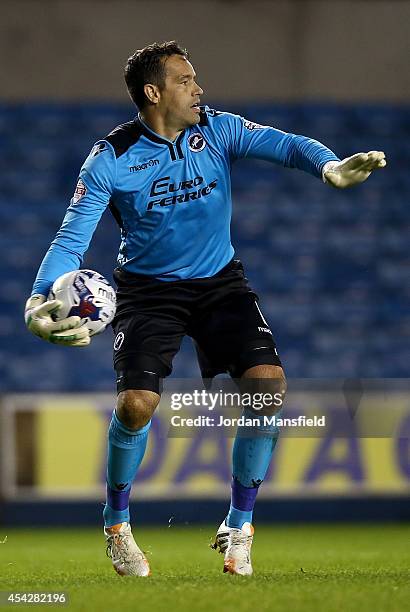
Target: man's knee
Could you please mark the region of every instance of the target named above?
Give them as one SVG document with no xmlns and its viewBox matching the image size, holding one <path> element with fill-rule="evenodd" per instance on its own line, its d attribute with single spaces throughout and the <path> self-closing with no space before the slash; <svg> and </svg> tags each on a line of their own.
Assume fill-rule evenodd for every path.
<svg viewBox="0 0 410 612">
<path fill-rule="evenodd" d="M 139 429 L 145 426 L 151 418 L 160 400 L 160 396 L 154 392 L 146 390 L 126 390 L 118 394 L 116 412 L 119 419 L 125 426 L 131 429 Z"/>
<path fill-rule="evenodd" d="M 286 378 L 282 367 L 273 365 L 266 364 L 252 367 L 245 371 L 241 379 L 241 393 L 247 392 L 254 396 L 254 401 L 255 410 L 258 414 L 270 416 L 278 413 L 282 409 L 287 387 Z"/>
</svg>

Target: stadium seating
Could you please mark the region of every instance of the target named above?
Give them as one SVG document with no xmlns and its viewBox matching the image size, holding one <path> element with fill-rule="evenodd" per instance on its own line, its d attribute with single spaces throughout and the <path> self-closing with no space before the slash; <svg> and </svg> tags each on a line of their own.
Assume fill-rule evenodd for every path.
<svg viewBox="0 0 410 612">
<path fill-rule="evenodd" d="M 253 120 L 319 139 L 343 157 L 362 150 L 383 149 L 390 163 L 385 171 L 376 173 L 367 184 L 349 191 L 338 191 L 322 185 L 318 180 L 295 170 L 285 170 L 260 161 L 238 161 L 233 172 L 234 219 L 231 229 L 238 256 L 244 261 L 248 277 L 261 299 L 262 308 L 273 330 L 289 377 L 405 377 L 409 375 L 410 337 L 408 229 L 410 225 L 410 108 L 388 106 L 272 105 L 229 108 Z M 0 340 L 0 391 L 42 391 L 113 390 L 114 377 L 111 366 L 111 330 L 96 338 L 87 350 L 60 348 L 45 343 L 27 333 L 22 319 L 23 309 L 39 263 L 58 227 L 72 193 L 79 168 L 94 141 L 134 114 L 130 106 L 13 104 L 0 106 L 0 222 L 2 230 Z M 115 223 L 106 212 L 83 264 L 111 278 L 119 237 Z M 174 377 L 199 375 L 188 338 L 175 361 Z"/>
</svg>

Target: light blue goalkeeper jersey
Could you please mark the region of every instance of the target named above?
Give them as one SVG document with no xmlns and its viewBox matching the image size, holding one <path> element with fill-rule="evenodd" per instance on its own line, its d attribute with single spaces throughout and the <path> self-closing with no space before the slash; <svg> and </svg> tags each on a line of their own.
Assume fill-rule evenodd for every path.
<svg viewBox="0 0 410 612">
<path fill-rule="evenodd" d="M 333 152 L 315 140 L 251 122 L 237 115 L 201 107 L 200 123 L 183 131 L 173 143 L 153 132 L 138 118 L 119 126 L 104 139 L 97 142 L 82 166 L 75 192 L 60 228 L 41 264 L 32 291 L 47 295 L 54 280 L 64 273 L 79 268 L 96 227 L 108 205 L 121 229 L 121 242 L 117 261 L 120 267 L 132 273 L 147 275 L 166 281 L 213 276 L 232 259 L 234 252 L 230 237 L 230 225 L 232 209 L 230 172 L 232 163 L 239 158 L 256 158 L 303 170 L 320 178 L 324 163 L 339 159 Z"/>
</svg>

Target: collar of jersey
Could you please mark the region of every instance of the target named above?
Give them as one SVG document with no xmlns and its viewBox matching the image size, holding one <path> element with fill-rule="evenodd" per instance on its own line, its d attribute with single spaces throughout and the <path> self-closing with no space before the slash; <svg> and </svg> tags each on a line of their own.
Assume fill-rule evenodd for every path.
<svg viewBox="0 0 410 612">
<path fill-rule="evenodd" d="M 160 139 L 167 143 L 168 144 L 176 145 L 177 141 L 181 139 L 185 133 L 185 129 L 172 141 L 160 135 L 150 128 L 142 119 L 140 115 L 140 113 L 138 113 L 137 119 L 145 129 L 149 131 L 152 135 L 156 137 L 156 139 Z"/>
<path fill-rule="evenodd" d="M 183 154 L 181 146 L 181 142 L 186 130 L 183 130 L 174 141 L 172 141 L 161 136 L 151 129 L 141 118 L 140 112 L 136 118 L 136 121 L 141 125 L 143 133 L 147 138 L 159 144 L 163 144 L 167 146 L 169 150 L 172 160 L 175 161 L 178 159 L 183 159 Z"/>
</svg>

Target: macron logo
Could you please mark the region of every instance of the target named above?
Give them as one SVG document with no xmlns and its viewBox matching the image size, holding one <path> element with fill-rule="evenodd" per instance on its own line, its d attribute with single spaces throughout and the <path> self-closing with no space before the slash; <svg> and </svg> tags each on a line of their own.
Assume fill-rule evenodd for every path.
<svg viewBox="0 0 410 612">
<path fill-rule="evenodd" d="M 159 164 L 159 160 L 157 159 L 151 159 L 147 162 L 142 164 L 129 167 L 129 170 L 131 173 L 136 172 L 147 169 L 147 168 L 155 166 Z"/>
</svg>

